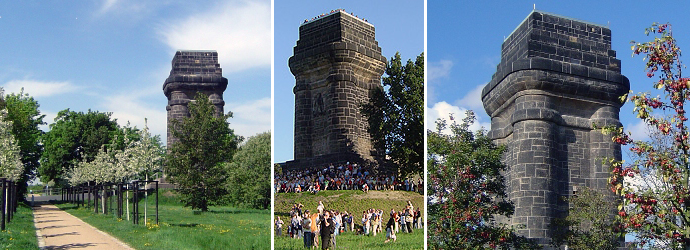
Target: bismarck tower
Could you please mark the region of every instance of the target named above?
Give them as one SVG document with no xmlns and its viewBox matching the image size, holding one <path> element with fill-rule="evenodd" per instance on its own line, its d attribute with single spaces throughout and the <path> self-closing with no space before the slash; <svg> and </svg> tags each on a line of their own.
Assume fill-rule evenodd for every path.
<svg viewBox="0 0 690 250">
<path fill-rule="evenodd" d="M 288 166 L 304 167 L 349 161 L 356 162 L 375 160 L 378 151 L 374 149 L 368 130 L 368 123 L 359 110 L 361 105 L 370 101 L 374 89 L 381 88 L 380 80 L 385 68 L 386 60 L 381 54 L 381 49 L 375 39 L 375 29 L 373 25 L 341 10 L 337 10 L 309 21 L 305 21 L 299 28 L 299 39 L 294 49 L 294 54 L 289 60 L 289 66 L 296 80 L 296 85 L 293 90 L 295 98 L 294 161 L 286 162 Z"/>
<path fill-rule="evenodd" d="M 489 135 L 496 143 L 508 145 L 504 160 L 509 167 L 506 174 L 508 185 L 508 195 L 515 205 L 515 213 L 508 223 L 512 225 L 521 224 L 527 227 L 519 230 L 520 234 L 537 240 L 541 244 L 549 244 L 552 235 L 550 225 L 553 219 L 567 215 L 568 205 L 563 198 L 570 196 L 580 187 L 587 187 L 607 193 L 608 166 L 601 164 L 604 157 L 621 159 L 621 148 L 599 130 L 593 129 L 593 125 L 619 125 L 620 97 L 629 91 L 629 81 L 621 72 L 621 64 L 611 46 L 611 31 L 606 27 L 534 10 L 502 44 L 502 58 L 492 79 L 482 91 L 482 102 L 492 121 Z"/>
<path fill-rule="evenodd" d="M 167 134 L 167 146 L 169 147 L 178 140 L 173 137 L 170 126 L 172 120 L 179 119 L 189 116 L 187 104 L 192 101 L 198 93 L 202 93 L 208 96 L 212 104 L 215 105 L 216 113 L 219 115 L 223 114 L 224 110 L 223 92 L 227 89 L 228 79 L 222 76 L 222 70 L 218 62 L 218 52 L 210 50 L 181 50 L 176 52 L 172 62 L 172 67 L 169 77 L 164 81 L 163 90 L 168 100 L 168 105 L 166 106 L 168 127 Z"/>
</svg>

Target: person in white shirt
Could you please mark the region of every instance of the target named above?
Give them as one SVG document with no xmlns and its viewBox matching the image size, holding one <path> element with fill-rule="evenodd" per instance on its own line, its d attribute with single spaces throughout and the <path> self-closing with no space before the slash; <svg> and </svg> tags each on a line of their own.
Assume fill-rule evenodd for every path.
<svg viewBox="0 0 690 250">
<path fill-rule="evenodd" d="M 304 243 L 305 248 L 309 248 L 313 246 L 314 240 L 314 236 L 311 230 L 312 221 L 310 217 L 310 213 L 307 209 L 304 214 L 304 218 L 302 220 L 303 235 Z"/>
<path fill-rule="evenodd" d="M 280 218 L 280 216 L 276 216 L 275 226 L 276 236 L 280 237 L 281 235 L 282 237 L 282 226 L 284 223 Z"/>
</svg>

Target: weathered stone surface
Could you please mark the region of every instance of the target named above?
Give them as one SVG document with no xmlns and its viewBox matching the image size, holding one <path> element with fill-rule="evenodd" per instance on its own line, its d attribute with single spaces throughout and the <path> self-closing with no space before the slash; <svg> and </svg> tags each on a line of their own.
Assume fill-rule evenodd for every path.
<svg viewBox="0 0 690 250">
<path fill-rule="evenodd" d="M 294 160 L 287 165 L 304 167 L 349 161 L 358 162 L 373 160 L 377 153 L 372 146 L 370 135 L 367 131 L 368 125 L 367 121 L 360 112 L 360 106 L 368 102 L 374 89 L 381 88 L 380 79 L 385 69 L 386 61 L 376 40 L 374 26 L 347 13 L 338 11 L 302 25 L 299 29 L 300 37 L 294 49 L 294 54 L 289 60 L 289 66 L 297 82 L 294 88 L 295 101 Z"/>
<path fill-rule="evenodd" d="M 518 233 L 536 239 L 542 244 L 549 244 L 551 235 L 550 225 L 553 219 L 567 215 L 568 205 L 563 199 L 573 193 L 578 185 L 606 191 L 608 168 L 602 165 L 602 159 L 606 157 L 621 159 L 621 148 L 598 130 L 593 130 L 592 124 L 605 125 L 609 124 L 620 125 L 619 112 L 622 105 L 618 98 L 629 91 L 629 81 L 621 72 L 620 60 L 615 58 L 616 53 L 611 48 L 611 32 L 608 28 L 551 14 L 533 11 L 502 44 L 502 59 L 492 79 L 482 91 L 482 102 L 492 121 L 490 136 L 498 143 L 508 145 L 508 150 L 504 159 L 510 170 L 506 171 L 509 198 L 515 203 L 515 214 L 507 223 L 514 225 L 520 224 L 527 226 Z"/>
<path fill-rule="evenodd" d="M 228 80 L 222 76 L 222 70 L 218 62 L 218 53 L 215 51 L 184 50 L 177 51 L 172 61 L 172 68 L 169 76 L 165 81 L 163 88 L 164 93 L 168 99 L 168 105 L 166 105 L 168 126 L 167 135 L 167 147 L 178 140 L 172 136 L 170 124 L 173 119 L 179 119 L 190 116 L 186 105 L 193 100 L 198 93 L 202 93 L 208 96 L 211 101 L 215 106 L 216 111 L 220 116 L 224 111 L 223 93 L 227 87 Z"/>
</svg>

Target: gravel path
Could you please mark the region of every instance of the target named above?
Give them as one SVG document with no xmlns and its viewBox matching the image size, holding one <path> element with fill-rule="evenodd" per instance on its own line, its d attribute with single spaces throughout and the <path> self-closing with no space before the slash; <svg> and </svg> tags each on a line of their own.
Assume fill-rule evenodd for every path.
<svg viewBox="0 0 690 250">
<path fill-rule="evenodd" d="M 42 204 L 34 207 L 34 220 L 40 248 L 43 249 L 133 249 L 117 239 L 103 232 L 84 222 L 78 218 L 50 204 Z"/>
</svg>

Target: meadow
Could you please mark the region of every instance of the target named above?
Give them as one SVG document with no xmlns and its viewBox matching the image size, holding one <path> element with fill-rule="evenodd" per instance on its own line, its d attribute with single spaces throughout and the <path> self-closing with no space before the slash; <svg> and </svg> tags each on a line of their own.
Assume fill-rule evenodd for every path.
<svg viewBox="0 0 690 250">
<path fill-rule="evenodd" d="M 360 221 L 363 211 L 372 208 L 384 210 L 383 222 L 384 226 L 389 218 L 388 214 L 392 208 L 398 211 L 404 208 L 408 201 L 411 201 L 415 209 L 420 208 L 424 214 L 424 198 L 420 193 L 401 191 L 370 191 L 366 193 L 356 190 L 344 190 L 340 191 L 328 190 L 316 194 L 306 193 L 280 193 L 275 195 L 274 210 L 276 216 L 280 216 L 286 224 L 283 228 L 282 237 L 275 237 L 275 249 L 304 249 L 302 239 L 292 239 L 286 236 L 287 226 L 290 222 L 289 213 L 294 203 L 304 204 L 304 208 L 315 212 L 319 201 L 322 201 L 327 209 L 334 209 L 340 211 L 347 211 L 354 214 L 354 221 Z M 385 243 L 385 231 L 375 236 L 354 235 L 351 231 L 337 236 L 337 249 L 424 249 L 424 229 L 415 229 L 412 234 L 398 233 L 396 242 Z M 362 223 L 355 223 L 356 228 Z"/>
<path fill-rule="evenodd" d="M 231 207 L 219 206 L 209 207 L 209 212 L 196 213 L 179 203 L 171 191 L 161 191 L 159 203 L 159 224 L 155 225 L 155 196 L 149 196 L 148 202 L 144 200 L 140 201 L 141 224 L 135 225 L 124 216 L 119 220 L 112 212 L 107 215 L 94 213 L 93 208 L 81 207 L 74 204 L 65 203 L 56 205 L 62 209 L 103 231 L 108 233 L 136 249 L 270 249 L 270 210 L 239 209 Z M 147 202 L 148 216 L 146 224 L 144 224 L 144 202 Z"/>
</svg>

